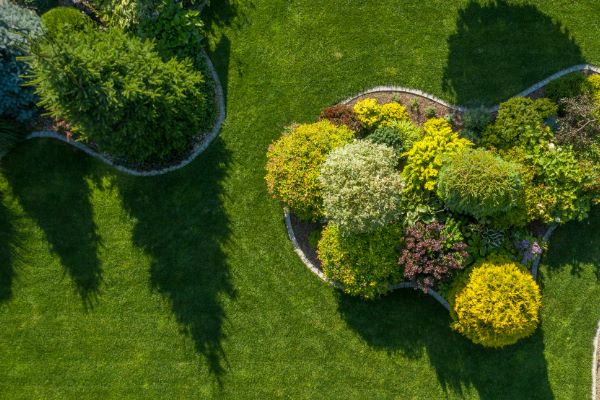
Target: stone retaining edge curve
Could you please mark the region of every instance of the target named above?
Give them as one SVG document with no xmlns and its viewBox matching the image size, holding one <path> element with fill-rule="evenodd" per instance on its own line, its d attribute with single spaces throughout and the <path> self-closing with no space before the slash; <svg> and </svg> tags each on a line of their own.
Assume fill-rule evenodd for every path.
<svg viewBox="0 0 600 400">
<path fill-rule="evenodd" d="M 214 83 L 215 92 L 214 95 L 217 117 L 212 128 L 201 141 L 196 145 L 191 153 L 187 158 L 176 164 L 160 169 L 144 171 L 125 167 L 114 162 L 109 155 L 98 153 L 83 143 L 67 139 L 65 136 L 54 131 L 39 131 L 33 132 L 26 137 L 26 140 L 37 138 L 49 138 L 58 140 L 69 144 L 89 155 L 111 166 L 117 170 L 123 173 L 135 176 L 155 176 L 165 174 L 176 170 L 182 168 L 190 163 L 200 154 L 205 151 L 213 140 L 217 137 L 219 133 L 225 118 L 225 104 L 222 86 L 218 75 L 212 63 L 205 50 L 203 50 L 202 55 L 206 61 L 209 72 Z"/>
<path fill-rule="evenodd" d="M 361 92 L 342 101 L 341 104 L 347 104 L 359 97 L 373 93 L 386 92 L 402 92 L 417 95 L 438 103 L 457 112 L 463 112 L 469 108 L 465 106 L 451 104 L 435 96 L 420 90 L 406 87 L 396 86 L 378 86 Z M 600 68 L 589 64 L 580 64 L 559 71 L 540 81 L 528 88 L 516 94 L 512 97 L 520 97 L 527 96 L 543 87 L 552 81 L 574 72 L 582 71 L 593 72 L 600 74 Z M 499 104 L 491 107 L 485 108 L 490 112 L 496 112 L 499 108 Z"/>
</svg>

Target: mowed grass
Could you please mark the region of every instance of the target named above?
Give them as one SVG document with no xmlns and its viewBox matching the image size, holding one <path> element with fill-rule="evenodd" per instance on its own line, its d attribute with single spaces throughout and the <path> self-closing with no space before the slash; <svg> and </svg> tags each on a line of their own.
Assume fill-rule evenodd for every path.
<svg viewBox="0 0 600 400">
<path fill-rule="evenodd" d="M 0 231 L 0 399 L 161 398 L 214 399 L 585 399 L 591 396 L 592 337 L 599 317 L 600 209 L 587 222 L 565 226 L 556 233 L 540 277 L 544 298 L 541 329 L 532 337 L 504 350 L 485 350 L 449 330 L 449 314 L 432 299 L 413 291 L 399 291 L 372 303 L 346 297 L 318 280 L 299 262 L 286 236 L 280 206 L 268 198 L 263 178 L 266 147 L 289 123 L 314 121 L 321 108 L 373 85 L 392 84 L 416 87 L 459 103 L 496 103 L 563 67 L 583 62 L 600 64 L 599 3 L 595 1 L 535 1 L 530 4 L 383 0 L 375 2 L 287 0 L 221 1 L 213 1 L 206 14 L 210 52 L 226 89 L 227 119 L 219 139 L 199 158 L 183 170 L 155 178 L 127 177 L 64 144 L 42 139 L 24 143 L 2 160 Z"/>
</svg>

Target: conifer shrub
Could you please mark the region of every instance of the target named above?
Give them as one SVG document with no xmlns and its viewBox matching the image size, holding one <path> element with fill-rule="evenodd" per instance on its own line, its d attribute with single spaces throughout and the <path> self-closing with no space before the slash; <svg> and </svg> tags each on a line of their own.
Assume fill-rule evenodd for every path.
<svg viewBox="0 0 600 400">
<path fill-rule="evenodd" d="M 56 7 L 43 14 L 41 18 L 46 35 L 52 35 L 58 32 L 62 29 L 80 30 L 91 29 L 92 22 L 89 17 L 74 7 Z"/>
<path fill-rule="evenodd" d="M 325 120 L 312 124 L 296 125 L 286 130 L 283 136 L 272 143 L 267 151 L 266 181 L 269 192 L 274 198 L 279 200 L 300 218 L 307 220 L 316 220 L 323 217 L 322 185 L 318 178 L 320 173 L 321 166 L 331 151 L 354 140 L 354 133 L 344 125 L 338 127 Z"/>
<path fill-rule="evenodd" d="M 403 155 L 408 159 L 402 173 L 409 191 L 416 191 L 435 192 L 437 185 L 439 172 L 445 159 L 449 159 L 453 156 L 461 152 L 464 148 L 472 146 L 472 142 L 459 136 L 459 134 L 453 131 L 449 123 L 443 119 L 435 118 L 427 121 L 423 126 L 425 134 L 422 139 L 414 143 L 412 147 Z"/>
<path fill-rule="evenodd" d="M 53 118 L 66 120 L 80 136 L 83 141 L 92 142 L 113 156 L 135 162 L 143 162 L 167 159 L 189 148 L 193 137 L 210 127 L 210 121 L 206 98 L 204 77 L 193 68 L 190 61 L 173 59 L 165 62 L 155 53 L 150 42 L 142 41 L 117 29 L 110 29 L 105 32 L 93 29 L 80 30 L 62 29 L 56 33 L 37 42 L 32 48 L 30 63 L 35 78 L 33 82 L 42 104 Z"/>
<path fill-rule="evenodd" d="M 39 17 L 31 10 L 7 2 L 0 5 L 0 116 L 15 119 L 20 122 L 24 122 L 32 117 L 36 112 L 34 92 L 32 88 L 23 86 L 25 82 L 23 76 L 29 74 L 29 69 L 26 63 L 17 58 L 29 55 L 29 40 L 38 37 L 42 34 L 42 25 Z"/>
<path fill-rule="evenodd" d="M 488 347 L 502 347 L 513 344 L 520 340 L 534 333 L 540 321 L 541 296 L 539 287 L 531 275 L 523 266 L 510 260 L 496 257 L 481 261 L 475 264 L 466 280 L 457 280 L 452 305 L 452 314 L 454 321 L 451 327 L 475 343 Z"/>
<path fill-rule="evenodd" d="M 378 128 L 365 139 L 373 143 L 382 144 L 394 148 L 399 156 L 400 156 L 412 147 L 413 144 L 421 138 L 421 129 L 408 120 L 402 120 L 387 126 Z"/>
<path fill-rule="evenodd" d="M 323 188 L 323 203 L 326 217 L 332 222 L 337 225 L 344 234 L 363 233 L 374 230 L 398 220 L 401 214 L 401 207 L 403 184 L 400 174 L 395 168 L 398 163 L 398 159 L 393 149 L 387 146 L 364 141 L 357 141 L 338 148 L 331 152 L 322 166 L 319 178 Z"/>
<path fill-rule="evenodd" d="M 439 195 L 451 211 L 470 215 L 478 219 L 482 219 L 507 212 L 519 204 L 519 200 L 524 196 L 525 182 L 523 178 L 522 168 L 519 164 L 504 160 L 489 151 L 482 149 L 465 149 L 458 155 L 447 161 L 440 170 L 438 185 Z"/>
<path fill-rule="evenodd" d="M 397 264 L 399 244 L 402 238 L 402 229 L 397 225 L 387 225 L 367 234 L 343 235 L 339 227 L 330 223 L 324 228 L 321 238 L 318 243 L 317 252 L 322 265 L 323 273 L 330 279 L 342 285 L 345 293 L 369 299 L 376 298 L 390 290 L 390 285 L 396 284 L 402 280 L 402 268 Z"/>
</svg>

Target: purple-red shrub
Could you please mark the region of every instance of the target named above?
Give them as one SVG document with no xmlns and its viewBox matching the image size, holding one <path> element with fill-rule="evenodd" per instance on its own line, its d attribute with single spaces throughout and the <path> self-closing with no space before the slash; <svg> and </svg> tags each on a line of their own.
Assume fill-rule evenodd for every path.
<svg viewBox="0 0 600 400">
<path fill-rule="evenodd" d="M 462 237 L 457 230 L 448 229 L 445 225 L 437 222 L 426 224 L 419 222 L 406 230 L 403 247 L 399 261 L 400 265 L 404 267 L 404 277 L 413 282 L 421 289 L 426 292 L 438 282 L 450 277 L 453 271 L 464 268 L 467 257 L 467 245 L 462 241 Z"/>
<path fill-rule="evenodd" d="M 321 113 L 320 118 L 322 120 L 328 120 L 335 125 L 338 126 L 344 125 L 357 133 L 361 129 L 361 125 L 356 116 L 351 106 L 343 105 L 335 105 L 330 107 L 325 108 Z"/>
</svg>

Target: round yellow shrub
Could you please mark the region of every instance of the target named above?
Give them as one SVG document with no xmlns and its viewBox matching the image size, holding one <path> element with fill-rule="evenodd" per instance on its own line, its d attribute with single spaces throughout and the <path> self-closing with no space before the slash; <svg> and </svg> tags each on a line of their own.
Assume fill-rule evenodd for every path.
<svg viewBox="0 0 600 400">
<path fill-rule="evenodd" d="M 357 118 L 363 127 L 370 130 L 376 128 L 389 126 L 396 122 L 409 119 L 408 113 L 404 107 L 398 103 L 393 102 L 380 105 L 375 98 L 367 98 L 358 102 L 354 105 L 353 110 Z"/>
<path fill-rule="evenodd" d="M 453 305 L 453 316 L 455 320 L 451 325 L 453 329 L 464 335 L 475 343 L 488 347 L 501 347 L 513 344 L 519 340 L 533 334 L 539 323 L 539 315 L 541 303 L 541 296 L 539 287 L 530 274 L 523 266 L 507 259 L 500 258 L 481 261 L 475 265 L 466 282 L 461 285 L 456 292 Z"/>
</svg>

